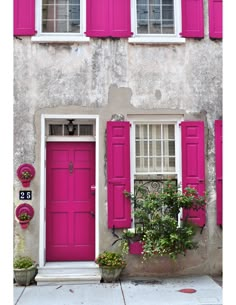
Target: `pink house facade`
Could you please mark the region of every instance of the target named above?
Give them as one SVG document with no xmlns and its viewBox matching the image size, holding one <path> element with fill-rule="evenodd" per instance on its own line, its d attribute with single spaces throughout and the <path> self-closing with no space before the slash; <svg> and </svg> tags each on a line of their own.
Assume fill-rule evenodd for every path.
<svg viewBox="0 0 236 305">
<path fill-rule="evenodd" d="M 132 192 L 136 183 L 148 183 L 154 186 L 171 177 L 184 186 L 193 185 L 203 194 L 207 191 L 208 197 L 205 211 L 191 212 L 190 218 L 198 227 L 196 238 L 200 244 L 198 249 L 189 251 L 175 262 L 165 257 L 155 257 L 144 263 L 139 255 L 130 255 L 123 276 L 158 276 L 201 274 L 215 275 L 222 273 L 222 0 L 147 0 L 59 0 L 14 0 L 14 7 L 14 126 L 15 153 L 14 210 L 24 203 L 33 208 L 34 216 L 27 228 L 23 230 L 16 217 L 14 224 L 14 255 L 26 254 L 31 256 L 40 264 L 36 280 L 38 285 L 51 283 L 100 282 L 100 276 L 94 260 L 101 251 L 115 249 L 114 241 L 124 229 L 134 228 L 133 210 L 123 190 Z M 27 186 L 23 186 L 17 174 L 17 169 L 24 164 L 30 164 L 34 169 L 34 175 Z"/>
</svg>

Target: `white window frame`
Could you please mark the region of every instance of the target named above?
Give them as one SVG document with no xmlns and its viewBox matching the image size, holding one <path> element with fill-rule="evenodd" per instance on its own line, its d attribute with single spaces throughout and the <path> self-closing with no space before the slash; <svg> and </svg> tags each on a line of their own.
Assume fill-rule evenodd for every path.
<svg viewBox="0 0 236 305">
<path fill-rule="evenodd" d="M 146 43 L 144 44 L 153 43 L 185 43 L 185 38 L 181 37 L 180 34 L 182 26 L 181 17 L 181 0 L 174 0 L 174 11 L 175 29 L 175 33 L 173 34 L 138 34 L 137 31 L 137 10 L 136 8 L 137 4 L 136 0 L 131 0 L 131 26 L 133 34 L 133 37 L 130 37 L 128 40 L 129 43 Z"/>
<path fill-rule="evenodd" d="M 35 25 L 37 33 L 34 37 L 33 35 L 31 39 L 34 42 L 44 43 L 53 42 L 89 42 L 90 38 L 85 36 L 86 26 L 86 0 L 79 0 L 81 1 L 80 6 L 80 33 L 46 33 L 42 32 L 42 0 L 36 0 L 36 23 Z"/>
<path fill-rule="evenodd" d="M 154 124 L 175 124 L 175 146 L 176 168 L 175 173 L 167 173 L 162 176 L 174 175 L 175 175 L 178 183 L 182 180 L 182 169 L 181 171 L 182 165 L 181 158 L 182 154 L 181 143 L 181 130 L 180 125 L 183 120 L 184 122 L 184 115 L 128 115 L 128 119 L 131 125 L 130 140 L 130 151 L 131 173 L 131 193 L 134 193 L 134 184 L 136 173 L 136 167 L 135 136 L 135 124 L 143 123 Z M 182 217 L 182 208 L 178 216 L 178 224 L 180 225 Z M 132 224 L 131 232 L 133 231 L 135 226 L 135 218 Z M 145 173 L 140 172 L 139 174 L 142 176 L 145 176 Z M 150 173 L 146 173 L 147 179 Z"/>
<path fill-rule="evenodd" d="M 181 136 L 180 123 L 184 120 L 183 115 L 133 115 L 127 118 L 130 121 L 131 125 L 130 141 L 131 145 L 130 154 L 131 154 L 130 158 L 131 162 L 131 192 L 135 191 L 134 190 L 134 184 L 135 176 L 139 175 L 141 176 L 145 176 L 153 175 L 153 173 L 144 173 L 140 172 L 136 173 L 136 160 L 135 155 L 136 157 L 135 144 L 135 124 L 146 124 L 144 123 L 152 124 L 175 124 L 175 153 L 176 167 L 175 172 L 168 172 L 159 174 L 162 176 L 175 175 L 178 182 L 182 180 L 181 167 Z"/>
</svg>

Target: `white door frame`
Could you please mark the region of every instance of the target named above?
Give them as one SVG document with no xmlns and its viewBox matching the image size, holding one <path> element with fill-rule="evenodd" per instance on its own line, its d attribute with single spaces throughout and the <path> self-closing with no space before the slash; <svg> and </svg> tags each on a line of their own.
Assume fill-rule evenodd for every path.
<svg viewBox="0 0 236 305">
<path fill-rule="evenodd" d="M 99 213 L 99 172 L 98 168 L 99 164 L 99 115 L 87 115 L 65 114 L 41 114 L 41 132 L 40 165 L 40 201 L 39 224 L 39 267 L 43 267 L 46 262 L 46 132 L 46 120 L 49 119 L 94 119 L 96 123 L 96 135 L 95 139 L 96 143 L 95 148 L 95 183 L 96 187 L 95 198 L 95 216 L 96 214 L 95 223 L 95 256 L 97 256 L 99 252 L 99 221 L 98 217 Z"/>
</svg>

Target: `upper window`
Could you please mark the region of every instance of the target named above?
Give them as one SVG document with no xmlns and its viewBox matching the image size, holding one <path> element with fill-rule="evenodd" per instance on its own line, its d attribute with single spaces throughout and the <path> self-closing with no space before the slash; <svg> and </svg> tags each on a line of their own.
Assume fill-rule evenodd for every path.
<svg viewBox="0 0 236 305">
<path fill-rule="evenodd" d="M 36 15 L 37 35 L 32 37 L 32 41 L 40 42 L 44 42 L 77 41 L 83 42 L 89 41 L 89 38 L 85 36 L 84 32 L 85 32 L 86 0 L 36 0 Z"/>
<path fill-rule="evenodd" d="M 174 6 L 174 0 L 136 0 L 137 2 L 136 8 L 137 16 L 137 34 L 175 34 Z"/>
<path fill-rule="evenodd" d="M 81 25 L 80 22 L 81 18 L 80 16 L 81 12 L 80 7 L 80 0 L 42 0 L 42 33 L 80 33 L 81 29 Z"/>
<path fill-rule="evenodd" d="M 171 38 L 173 42 L 184 42 L 184 39 L 180 36 L 181 28 L 181 1 L 173 0 L 132 0 L 132 30 L 134 34 L 132 38 L 129 39 L 130 42 L 154 42 L 152 41 L 169 42 Z"/>
</svg>

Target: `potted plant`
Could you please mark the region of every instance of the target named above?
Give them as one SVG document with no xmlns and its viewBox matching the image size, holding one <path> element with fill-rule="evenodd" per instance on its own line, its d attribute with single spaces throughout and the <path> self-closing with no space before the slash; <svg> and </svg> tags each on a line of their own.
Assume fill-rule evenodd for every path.
<svg viewBox="0 0 236 305">
<path fill-rule="evenodd" d="M 33 179 L 35 175 L 35 171 L 34 167 L 30 164 L 25 163 L 25 164 L 20 165 L 17 170 L 17 175 L 23 186 L 24 187 L 29 187 L 30 185 L 31 180 Z"/>
<path fill-rule="evenodd" d="M 25 203 L 18 205 L 15 211 L 16 217 L 18 220 L 22 228 L 22 229 L 26 229 L 28 226 L 30 221 L 33 217 L 34 215 L 34 211 L 33 207 L 29 204 L 28 203 Z"/>
<path fill-rule="evenodd" d="M 143 239 L 143 232 L 137 232 L 136 229 L 127 229 L 129 230 L 124 230 L 121 239 L 122 237 L 121 247 L 122 245 L 122 251 L 126 252 L 127 253 L 137 255 L 141 255 L 143 252 L 143 248 L 144 244 Z M 128 249 L 128 251 L 127 250 L 124 249 Z"/>
<path fill-rule="evenodd" d="M 37 268 L 37 264 L 36 263 L 31 257 L 27 256 L 17 256 L 19 257 L 15 257 L 13 264 L 14 276 L 15 281 L 18 285 L 23 286 L 27 286 L 31 284 L 29 283 L 32 283 L 36 275 Z"/>
<path fill-rule="evenodd" d="M 119 278 L 122 271 L 125 267 L 126 266 L 126 262 L 122 254 L 115 252 L 105 251 L 101 253 L 100 253 L 96 259 L 94 263 L 98 264 L 101 271 L 102 278 L 104 282 L 108 283 L 117 281 Z"/>
<path fill-rule="evenodd" d="M 120 241 L 121 243 L 121 252 L 124 254 L 130 254 L 141 255 L 143 252 L 143 246 L 144 244 L 142 240 L 143 238 L 143 232 L 139 231 L 135 231 L 137 230 L 135 228 L 131 228 L 127 230 L 124 230 L 120 238 L 119 236 L 118 239 L 113 242 L 112 247 L 116 242 Z"/>
<path fill-rule="evenodd" d="M 21 213 L 18 217 L 19 222 L 22 228 L 23 229 L 27 228 L 31 219 L 31 216 L 29 214 L 25 213 Z"/>
<path fill-rule="evenodd" d="M 166 255 L 175 260 L 179 254 L 185 255 L 186 250 L 194 249 L 198 247 L 197 242 L 193 240 L 198 228 L 187 219 L 181 219 L 181 223 L 177 220 L 182 208 L 189 210 L 192 209 L 204 209 L 206 202 L 206 196 L 200 196 L 195 188 L 187 187 L 182 193 L 176 181 L 168 180 L 163 182 L 163 186 L 160 192 L 148 192 L 147 188 L 139 185 L 135 190 L 135 194 L 125 193 L 125 195 L 129 197 L 134 206 L 134 213 L 135 223 L 139 225 L 138 229 L 124 231 L 121 237 L 112 244 L 119 240 L 121 241 L 122 251 L 128 251 L 132 254 L 142 254 L 144 259 L 146 259 L 154 255 Z"/>
</svg>

